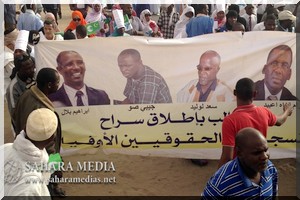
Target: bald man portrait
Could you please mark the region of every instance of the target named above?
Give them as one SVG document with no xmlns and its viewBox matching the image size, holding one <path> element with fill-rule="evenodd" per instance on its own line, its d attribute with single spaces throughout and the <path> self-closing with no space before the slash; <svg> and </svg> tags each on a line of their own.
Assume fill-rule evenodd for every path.
<svg viewBox="0 0 300 200">
<path fill-rule="evenodd" d="M 236 100 L 233 94 L 233 90 L 225 83 L 217 78 L 217 74 L 220 69 L 221 57 L 217 52 L 212 50 L 208 50 L 202 54 L 199 60 L 199 64 L 196 66 L 198 71 L 198 79 L 192 80 L 183 88 L 177 93 L 177 102 L 181 103 L 186 102 L 228 102 Z"/>
</svg>

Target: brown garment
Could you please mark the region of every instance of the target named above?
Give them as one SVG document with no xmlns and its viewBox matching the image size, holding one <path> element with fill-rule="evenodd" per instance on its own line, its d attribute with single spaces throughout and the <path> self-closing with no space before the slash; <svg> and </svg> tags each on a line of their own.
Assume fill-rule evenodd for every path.
<svg viewBox="0 0 300 200">
<path fill-rule="evenodd" d="M 17 103 L 14 111 L 12 115 L 12 121 L 14 128 L 15 131 L 17 135 L 24 129 L 25 129 L 26 122 L 29 115 L 33 110 L 41 108 L 47 108 L 53 111 L 54 113 L 54 107 L 52 103 L 44 93 L 35 85 L 30 88 L 30 89 L 25 91 L 19 99 Z M 59 118 L 57 114 L 55 113 L 57 115 L 58 121 L 58 125 L 55 140 L 55 144 L 52 146 L 46 148 L 48 153 L 48 154 L 55 153 L 59 153 L 61 144 L 61 126 Z"/>
</svg>

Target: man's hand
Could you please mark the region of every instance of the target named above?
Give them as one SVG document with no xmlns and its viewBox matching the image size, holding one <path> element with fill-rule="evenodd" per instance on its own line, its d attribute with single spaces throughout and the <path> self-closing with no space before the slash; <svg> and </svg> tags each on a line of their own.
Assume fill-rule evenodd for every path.
<svg viewBox="0 0 300 200">
<path fill-rule="evenodd" d="M 287 113 L 289 117 L 290 115 L 291 117 L 291 115 L 293 111 L 293 106 L 292 108 L 291 103 L 284 103 L 283 106 L 283 111 Z"/>
</svg>

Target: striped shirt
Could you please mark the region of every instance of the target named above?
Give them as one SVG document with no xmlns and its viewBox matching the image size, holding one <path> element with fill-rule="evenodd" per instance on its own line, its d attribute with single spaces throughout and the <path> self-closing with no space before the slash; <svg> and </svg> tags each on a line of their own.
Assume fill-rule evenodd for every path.
<svg viewBox="0 0 300 200">
<path fill-rule="evenodd" d="M 172 103 L 171 95 L 170 94 L 169 89 L 163 77 L 159 74 L 147 66 L 143 66 L 145 67 L 144 74 L 142 75 L 140 79 L 136 80 L 131 79 L 127 79 L 127 83 L 124 91 L 124 95 L 129 99 L 131 103 L 136 104 L 141 104 L 164 103 Z"/>
<path fill-rule="evenodd" d="M 201 195 L 203 200 L 209 199 L 221 199 L 217 197 L 243 197 L 243 199 L 271 199 L 277 195 L 278 187 L 278 176 L 277 171 L 275 167 L 270 160 L 268 161 L 268 165 L 266 170 L 261 173 L 261 180 L 258 185 L 254 183 L 248 178 L 245 175 L 239 163 L 238 158 L 235 159 L 227 163 L 220 168 L 208 182 L 205 188 L 203 193 Z"/>
</svg>

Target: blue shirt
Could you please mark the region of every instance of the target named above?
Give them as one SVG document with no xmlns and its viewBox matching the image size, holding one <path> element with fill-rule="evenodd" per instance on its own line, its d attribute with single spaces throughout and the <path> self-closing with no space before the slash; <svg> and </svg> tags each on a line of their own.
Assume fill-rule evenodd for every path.
<svg viewBox="0 0 300 200">
<path fill-rule="evenodd" d="M 234 197 L 242 196 L 243 198 L 250 197 L 249 199 L 270 199 L 277 195 L 278 187 L 278 176 L 277 171 L 275 167 L 270 160 L 268 162 L 267 169 L 261 173 L 261 180 L 258 185 L 254 183 L 247 177 L 245 175 L 239 162 L 238 158 L 236 158 L 229 162 L 224 165 L 211 177 L 206 186 L 202 195 L 202 199 L 214 199 L 218 197 L 224 196 L 229 197 L 229 196 Z"/>
<path fill-rule="evenodd" d="M 32 9 L 27 9 L 26 12 L 21 14 L 18 19 L 17 25 L 17 29 L 20 30 L 28 30 L 26 31 L 34 30 L 38 31 L 43 27 L 43 23 L 35 14 Z"/>
<path fill-rule="evenodd" d="M 207 16 L 199 16 L 192 18 L 186 26 L 186 29 L 187 37 L 192 37 L 205 34 L 213 33 L 213 28 L 214 20 L 211 18 Z"/>
</svg>

